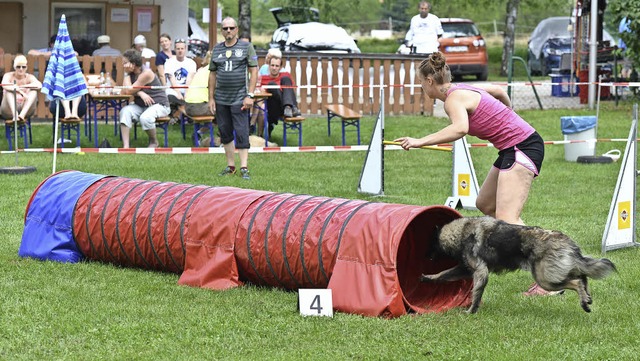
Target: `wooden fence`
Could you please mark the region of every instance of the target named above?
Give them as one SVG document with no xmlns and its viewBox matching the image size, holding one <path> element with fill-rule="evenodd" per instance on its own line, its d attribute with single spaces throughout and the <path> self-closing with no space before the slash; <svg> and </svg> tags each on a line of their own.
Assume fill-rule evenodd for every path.
<svg viewBox="0 0 640 361">
<path fill-rule="evenodd" d="M 364 115 L 376 114 L 384 103 L 385 114 L 418 114 L 433 115 L 433 101 L 423 95 L 415 74 L 417 67 L 423 58 L 416 56 L 377 54 L 329 54 L 298 52 L 284 53 L 286 61 L 285 67 L 291 73 L 298 88 L 296 89 L 301 112 L 306 115 L 319 115 L 324 113 L 323 104 L 343 104 Z M 78 57 L 83 73 L 87 75 L 98 74 L 102 71 L 111 72 L 117 84 L 122 84 L 123 76 L 123 65 L 121 57 L 94 57 L 86 55 Z M 34 74 L 40 81 L 44 80 L 47 62 L 47 57 L 28 55 L 28 72 Z M 51 118 L 46 103 L 44 94 L 40 94 L 36 118 Z M 0 58 L 0 72 L 4 64 L 5 71 L 12 71 L 14 54 L 6 54 Z M 155 59 L 148 59 L 149 66 L 155 71 Z M 260 63 L 264 62 L 264 52 L 259 53 Z M 384 98 L 381 97 L 380 88 L 384 88 Z M 200 59 L 195 59 L 198 64 Z"/>
</svg>

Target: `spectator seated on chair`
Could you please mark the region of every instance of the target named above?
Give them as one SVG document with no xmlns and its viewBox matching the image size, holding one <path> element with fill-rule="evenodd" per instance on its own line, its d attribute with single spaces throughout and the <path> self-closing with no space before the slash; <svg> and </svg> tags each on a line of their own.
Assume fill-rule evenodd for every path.
<svg viewBox="0 0 640 361">
<path fill-rule="evenodd" d="M 166 79 L 166 85 L 174 87 L 179 86 L 190 86 L 197 69 L 196 63 L 191 59 L 186 57 L 187 47 L 186 43 L 184 39 L 176 39 L 175 44 L 175 57 L 170 58 L 164 63 L 164 68 Z M 173 115 L 177 110 L 184 111 L 185 102 L 184 97 L 187 88 L 167 88 L 166 91 L 170 104 L 171 110 L 170 114 Z"/>
<path fill-rule="evenodd" d="M 210 109 L 208 101 L 209 97 L 209 93 L 208 86 L 210 73 L 209 64 L 211 57 L 211 51 L 208 51 L 203 59 L 201 67 L 196 72 L 186 93 L 184 98 L 185 104 L 185 113 L 189 120 L 194 117 L 214 117 Z M 208 142 L 204 141 L 202 143 L 214 145 L 212 137 L 213 133 L 213 127 L 216 122 L 214 118 L 210 121 L 193 122 L 194 126 L 194 142 L 199 145 L 198 137 L 202 134 L 209 133 Z M 195 133 L 200 131 L 200 135 Z"/>
<path fill-rule="evenodd" d="M 53 117 L 53 126 L 55 124 L 57 103 L 59 102 L 58 113 L 58 122 L 61 126 L 61 138 L 56 141 L 64 147 L 64 142 L 72 140 L 72 131 L 76 132 L 76 146 L 80 146 L 80 126 L 82 119 L 85 115 L 87 110 L 87 104 L 86 97 L 82 95 L 69 100 L 49 101 L 49 110 Z M 65 130 L 67 135 L 65 137 Z"/>
<path fill-rule="evenodd" d="M 86 113 L 87 108 L 87 104 L 85 96 L 81 96 L 68 100 L 60 100 L 59 113 L 59 119 L 80 119 L 84 117 Z M 49 104 L 49 110 L 51 114 L 55 117 L 56 111 L 56 101 L 51 101 Z"/>
<path fill-rule="evenodd" d="M 28 51 L 27 55 L 36 56 L 43 56 L 47 59 L 49 59 L 53 50 L 57 36 L 56 34 L 52 35 L 48 43 L 48 47 L 44 48 L 36 49 L 32 49 Z M 77 57 L 79 55 L 77 51 L 73 51 Z"/>
<path fill-rule="evenodd" d="M 189 116 L 213 116 L 210 110 L 208 102 L 209 98 L 209 92 L 208 87 L 210 71 L 209 68 L 209 64 L 211 57 L 211 53 L 209 50 L 203 59 L 201 67 L 196 72 L 184 97 L 185 104 L 185 113 Z"/>
<path fill-rule="evenodd" d="M 269 62 L 269 74 L 261 76 L 260 83 L 266 92 L 268 92 L 272 95 L 267 99 L 268 123 L 269 138 L 271 138 L 271 133 L 275 125 L 277 125 L 280 118 L 288 118 L 300 115 L 297 104 L 293 81 L 291 75 L 287 72 L 281 72 L 282 66 L 282 57 L 272 56 Z"/>
<path fill-rule="evenodd" d="M 120 113 L 120 126 L 122 139 L 124 148 L 129 148 L 129 141 L 130 129 L 133 125 L 133 122 L 139 121 L 143 130 L 146 132 L 149 138 L 149 146 L 154 148 L 158 146 L 155 123 L 157 118 L 167 117 L 170 111 L 169 102 L 165 90 L 161 88 L 155 88 L 161 86 L 160 81 L 155 73 L 149 68 L 143 68 L 141 54 L 137 50 L 129 49 L 123 53 L 123 67 L 125 73 L 123 83 L 124 88 L 122 92 L 134 96 L 134 103 L 123 107 Z"/>
<path fill-rule="evenodd" d="M 155 51 L 154 51 L 146 46 L 147 45 L 146 38 L 141 33 L 134 38 L 134 42 L 132 48 L 140 52 L 142 57 L 147 59 L 154 58 L 156 55 Z M 148 66 L 149 68 L 149 64 L 145 64 L 147 68 Z"/>
<path fill-rule="evenodd" d="M 282 53 L 280 49 L 276 48 L 270 48 L 267 53 L 265 57 L 265 62 L 261 66 L 258 71 L 257 88 L 260 88 L 261 84 L 260 82 L 263 75 L 268 76 L 269 74 L 269 67 L 270 59 L 275 56 L 276 57 L 282 58 Z M 252 133 L 257 130 L 258 136 L 263 136 L 263 113 L 259 111 L 253 111 L 251 115 L 250 126 L 251 126 L 250 130 Z M 262 103 L 265 101 L 261 99 L 255 101 L 256 105 L 263 107 Z M 285 72 L 285 69 L 281 68 L 281 72 Z M 256 126 L 256 125 L 260 126 L 256 129 Z"/>
<path fill-rule="evenodd" d="M 270 48 L 267 53 L 265 57 L 265 63 L 259 68 L 258 75 L 260 76 L 265 75 L 269 75 L 269 67 L 270 59 L 275 56 L 276 57 L 282 58 L 282 53 L 280 49 L 278 48 Z M 282 67 L 281 72 L 285 71 Z"/>
<path fill-rule="evenodd" d="M 171 58 L 175 56 L 175 52 L 172 49 L 172 43 L 171 36 L 166 33 L 162 33 L 159 38 L 160 47 L 160 51 L 156 55 L 155 61 L 156 69 L 157 73 L 162 84 L 164 87 L 166 84 L 166 78 L 164 68 L 166 61 Z"/>
<path fill-rule="evenodd" d="M 42 86 L 41 82 L 32 74 L 27 73 L 27 58 L 23 55 L 17 55 L 14 60 L 13 65 L 15 71 L 5 73 L 2 78 L 3 90 L 3 97 L 0 106 L 0 115 L 5 119 L 19 120 L 23 121 L 35 113 L 37 106 L 37 99 L 38 93 Z"/>
<path fill-rule="evenodd" d="M 36 56 L 42 55 L 46 57 L 48 59 L 50 56 L 54 46 L 57 36 L 58 35 L 52 35 L 48 43 L 48 47 L 44 48 L 37 49 L 33 49 L 29 50 L 27 54 L 29 55 Z"/>
<path fill-rule="evenodd" d="M 85 96 L 80 96 L 75 98 L 67 100 L 60 100 L 59 115 L 59 119 L 67 119 L 71 120 L 83 118 L 86 114 L 87 110 L 87 101 Z M 50 112 L 55 118 L 56 112 L 56 101 L 49 101 L 49 108 Z M 84 76 L 85 83 L 87 84 L 87 78 L 88 77 Z"/>
<path fill-rule="evenodd" d="M 107 35 L 100 35 L 97 39 L 98 44 L 99 48 L 93 51 L 92 56 L 117 56 L 115 57 L 121 56 L 121 51 L 117 49 L 110 47 L 110 37 Z"/>
</svg>

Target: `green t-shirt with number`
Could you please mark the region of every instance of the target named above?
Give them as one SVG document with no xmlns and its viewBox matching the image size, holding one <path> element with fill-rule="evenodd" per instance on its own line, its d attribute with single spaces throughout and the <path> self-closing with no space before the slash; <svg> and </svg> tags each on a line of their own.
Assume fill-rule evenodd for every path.
<svg viewBox="0 0 640 361">
<path fill-rule="evenodd" d="M 229 47 L 222 42 L 215 45 L 212 52 L 212 56 L 209 68 L 211 72 L 216 72 L 216 85 L 214 98 L 217 103 L 225 105 L 235 105 L 240 104 L 247 95 L 248 89 L 248 67 L 257 67 L 258 64 L 256 52 L 252 44 L 245 41 L 238 40 L 234 45 Z"/>
</svg>

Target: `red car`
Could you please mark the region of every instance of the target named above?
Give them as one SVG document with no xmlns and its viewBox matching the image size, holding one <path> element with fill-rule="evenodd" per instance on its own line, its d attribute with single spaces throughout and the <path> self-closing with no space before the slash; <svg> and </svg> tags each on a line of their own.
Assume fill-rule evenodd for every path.
<svg viewBox="0 0 640 361">
<path fill-rule="evenodd" d="M 475 75 L 478 80 L 485 81 L 488 77 L 488 58 L 485 40 L 472 20 L 467 19 L 455 18 L 441 18 L 441 23 L 444 31 L 443 35 L 439 40 L 440 44 L 439 49 L 445 56 L 454 78 L 459 79 L 465 75 Z"/>
</svg>

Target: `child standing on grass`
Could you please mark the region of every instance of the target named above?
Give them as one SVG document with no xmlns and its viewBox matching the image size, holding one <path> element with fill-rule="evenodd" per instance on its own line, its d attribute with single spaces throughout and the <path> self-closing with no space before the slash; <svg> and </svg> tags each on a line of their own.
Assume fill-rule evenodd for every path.
<svg viewBox="0 0 640 361">
<path fill-rule="evenodd" d="M 430 98 L 444 101 L 444 109 L 452 123 L 438 132 L 419 138 L 403 137 L 396 139 L 405 150 L 455 141 L 469 134 L 490 142 L 500 151 L 481 188 L 476 201 L 476 207 L 483 213 L 509 223 L 525 225 L 521 218 L 521 213 L 528 196 L 533 179 L 538 176 L 544 157 L 544 142 L 535 129 L 512 110 L 509 97 L 501 87 L 494 85 L 471 86 L 464 84 L 452 84 L 450 70 L 443 53 L 435 52 L 420 63 L 419 70 L 419 78 L 423 89 Z M 534 284 L 524 295 L 545 295 L 551 293 Z"/>
</svg>

